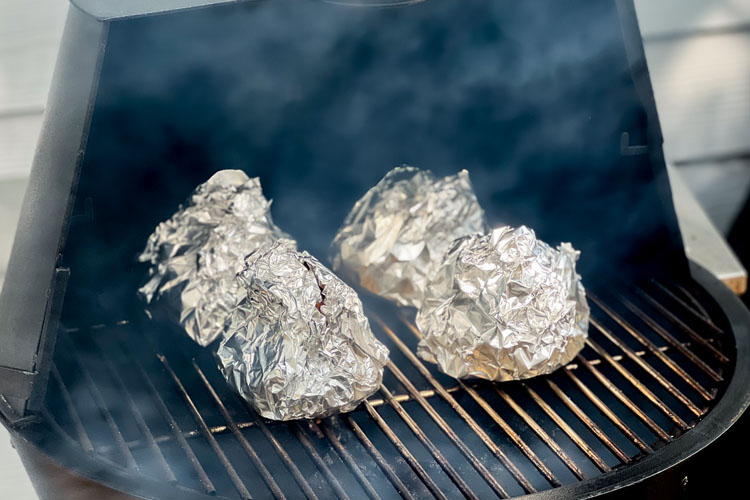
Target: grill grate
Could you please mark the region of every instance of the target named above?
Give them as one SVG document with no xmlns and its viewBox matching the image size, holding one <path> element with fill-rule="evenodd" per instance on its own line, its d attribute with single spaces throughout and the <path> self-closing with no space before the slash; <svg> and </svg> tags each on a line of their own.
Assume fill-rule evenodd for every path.
<svg viewBox="0 0 750 500">
<path fill-rule="evenodd" d="M 516 496 L 585 480 L 635 462 L 690 430 L 710 409 L 724 387 L 724 375 L 731 367 L 727 338 L 688 285 L 654 283 L 626 293 L 589 294 L 593 317 L 586 347 L 573 362 L 550 376 L 503 384 L 457 381 L 443 375 L 414 355 L 419 332 L 411 321 L 390 305 L 374 300 L 368 308 L 375 333 L 392 350 L 381 390 L 353 412 L 316 421 L 281 423 L 263 421 L 224 384 L 209 353 L 179 336 L 143 334 L 155 324 L 120 323 L 61 331 L 43 416 L 83 450 L 109 464 L 212 495 L 246 499 L 257 498 L 453 498 L 459 495 L 469 499 Z"/>
</svg>

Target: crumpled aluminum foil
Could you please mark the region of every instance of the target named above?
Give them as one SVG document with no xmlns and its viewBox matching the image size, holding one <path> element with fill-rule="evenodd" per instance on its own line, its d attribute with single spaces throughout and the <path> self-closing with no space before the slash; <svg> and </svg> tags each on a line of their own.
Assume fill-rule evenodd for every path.
<svg viewBox="0 0 750 500">
<path fill-rule="evenodd" d="M 429 171 L 405 165 L 392 170 L 354 205 L 331 244 L 330 255 L 333 269 L 347 279 L 360 284 L 365 288 L 400 305 L 420 306 L 425 286 L 442 261 L 445 253 L 456 238 L 470 234 L 487 232 L 487 225 L 484 213 L 477 200 L 466 170 L 439 180 Z"/>
<path fill-rule="evenodd" d="M 150 263 L 149 280 L 138 291 L 150 303 L 156 297 L 164 296 L 170 305 L 171 311 L 190 337 L 203 347 L 210 344 L 223 332 L 230 313 L 242 294 L 234 276 L 243 269 L 245 256 L 265 242 L 289 237 L 274 224 L 269 211 L 271 202 L 264 197 L 258 178 L 250 179 L 244 172 L 237 170 L 223 170 L 216 173 L 206 182 L 197 187 L 186 203 L 169 219 L 159 224 L 149 238 L 145 249 L 138 257 L 139 261 Z"/>
<path fill-rule="evenodd" d="M 234 312 L 230 326 L 217 351 L 220 367 L 229 383 L 265 418 L 280 420 L 323 417 L 338 412 L 350 411 L 379 388 L 389 350 L 374 337 L 357 293 L 306 252 L 298 252 L 285 239 L 261 247 L 247 257 L 244 269 L 237 278 L 247 293 Z"/>
<path fill-rule="evenodd" d="M 436 363 L 441 371 L 456 378 L 479 378 L 497 381 L 517 380 L 549 373 L 568 362 L 583 348 L 588 329 L 589 311 L 584 289 L 574 266 L 580 254 L 568 243 L 562 243 L 556 250 L 536 238 L 533 231 L 523 226 L 516 229 L 507 226 L 496 229 L 485 235 L 473 235 L 457 239 L 426 289 L 423 307 L 418 312 L 416 322 L 423 335 L 417 350 L 418 355 L 428 361 Z"/>
</svg>

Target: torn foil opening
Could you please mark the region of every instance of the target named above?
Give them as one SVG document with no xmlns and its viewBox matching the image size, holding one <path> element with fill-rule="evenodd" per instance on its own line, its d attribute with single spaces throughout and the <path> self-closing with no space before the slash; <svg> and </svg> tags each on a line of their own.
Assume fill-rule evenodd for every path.
<svg viewBox="0 0 750 500">
<path fill-rule="evenodd" d="M 247 257 L 244 269 L 237 278 L 246 294 L 232 315 L 231 324 L 217 351 L 220 366 L 226 379 L 263 417 L 278 420 L 322 417 L 338 412 L 350 411 L 379 388 L 389 350 L 374 337 L 357 293 L 307 252 L 299 252 L 285 240 L 263 245 Z"/>
</svg>

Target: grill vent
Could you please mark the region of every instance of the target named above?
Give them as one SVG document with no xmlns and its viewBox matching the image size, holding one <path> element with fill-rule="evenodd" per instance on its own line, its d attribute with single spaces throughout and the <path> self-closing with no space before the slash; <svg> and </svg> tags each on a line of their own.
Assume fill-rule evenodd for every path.
<svg viewBox="0 0 750 500">
<path fill-rule="evenodd" d="M 353 412 L 317 421 L 282 423 L 263 421 L 225 385 L 210 354 L 171 331 L 156 336 L 154 322 L 122 322 L 60 332 L 43 415 L 53 427 L 101 462 L 211 495 L 241 499 L 260 498 L 469 498 L 511 497 L 587 480 L 633 463 L 663 447 L 690 429 L 709 411 L 725 386 L 733 344 L 707 312 L 711 307 L 695 286 L 652 282 L 640 289 L 589 295 L 592 312 L 590 337 L 583 352 L 570 364 L 550 376 L 503 384 L 457 381 L 443 375 L 414 355 L 419 332 L 403 312 L 377 300 L 365 301 L 375 334 L 392 350 L 381 390 Z"/>
</svg>

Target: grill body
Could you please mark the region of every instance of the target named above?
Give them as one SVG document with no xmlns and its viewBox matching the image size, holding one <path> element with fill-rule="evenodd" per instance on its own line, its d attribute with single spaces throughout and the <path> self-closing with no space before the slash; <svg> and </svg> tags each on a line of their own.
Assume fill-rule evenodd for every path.
<svg viewBox="0 0 750 500">
<path fill-rule="evenodd" d="M 353 413 L 316 422 L 283 423 L 263 422 L 221 383 L 211 357 L 187 341 L 174 345 L 130 322 L 62 332 L 41 419 L 28 421 L 14 439 L 32 470 L 39 470 L 49 498 L 60 498 L 60 479 L 78 499 L 82 488 L 100 496 L 104 487 L 145 498 L 275 498 L 333 497 L 426 498 L 438 495 L 486 498 L 493 494 L 492 479 L 510 496 L 529 494 L 537 498 L 577 498 L 603 494 L 696 494 L 707 463 L 689 457 L 714 441 L 741 413 L 747 401 L 747 343 L 742 329 L 748 313 L 722 284 L 698 270 L 703 285 L 719 296 L 725 314 L 698 284 L 656 284 L 595 301 L 590 343 L 578 359 L 552 376 L 511 384 L 466 383 L 460 386 L 428 367 L 420 374 L 419 361 L 407 354 L 414 349 L 410 324 L 390 306 L 368 296 L 378 335 L 387 342 L 393 353 L 382 391 Z M 712 352 L 716 359 L 701 366 L 685 354 Z M 731 479 L 719 478 L 710 488 L 732 487 Z M 693 387 L 677 373 L 680 368 L 699 384 Z M 132 342 L 133 336 L 146 334 L 149 342 Z M 656 332 L 671 335 L 679 344 L 671 344 Z M 641 321 L 657 328 L 634 328 Z M 678 392 L 686 396 L 685 402 L 673 397 Z M 448 471 L 453 469 L 459 481 L 453 481 Z M 88 479 L 70 480 L 68 473 Z M 721 352 L 733 357 L 721 362 Z"/>
<path fill-rule="evenodd" d="M 545 99 L 546 85 L 502 80 L 523 110 L 505 117 L 495 95 L 468 85 L 476 101 L 453 105 L 438 83 L 466 84 L 460 73 L 441 73 L 439 61 L 419 66 L 441 48 L 439 36 L 403 70 L 431 75 L 420 84 L 445 99 L 432 105 L 446 109 L 453 149 L 443 149 L 440 124 L 409 122 L 405 96 L 420 98 L 407 84 L 376 100 L 391 112 L 377 114 L 353 140 L 320 145 L 330 126 L 345 118 L 352 97 L 334 69 L 320 76 L 322 84 L 293 87 L 271 63 L 267 103 L 285 102 L 278 136 L 263 136 L 270 113 L 211 135 L 212 125 L 236 118 L 232 96 L 249 106 L 267 100 L 246 98 L 220 63 L 203 72 L 193 66 L 228 54 L 243 60 L 227 43 L 249 37 L 241 49 L 251 50 L 265 21 L 255 21 L 255 3 L 202 11 L 229 34 L 194 31 L 200 42 L 180 55 L 170 35 L 206 25 L 197 12 L 128 20 L 115 18 L 148 14 L 80 0 L 70 11 L 43 132 L 0 306 L 2 390 L 0 410 L 43 497 L 146 498 L 485 498 L 527 495 L 538 498 L 578 498 L 600 495 L 687 494 L 701 489 L 694 473 L 721 452 L 702 450 L 728 429 L 748 406 L 748 312 L 730 292 L 700 269 L 689 270 L 682 251 L 661 153 L 661 137 L 631 2 L 581 1 L 560 26 L 573 26 L 540 41 L 505 24 L 511 45 L 546 54 L 550 40 L 566 47 L 597 46 L 576 33 L 589 33 L 604 46 L 553 73 L 561 94 L 581 100 L 578 108 Z M 396 160 L 379 156 L 383 150 L 441 173 L 455 169 L 451 154 L 468 163 L 491 222 L 528 223 L 550 242 L 571 238 L 583 250 L 582 273 L 592 296 L 592 337 L 580 357 L 554 374 L 520 383 L 496 384 L 454 381 L 414 356 L 417 337 L 412 315 L 365 293 L 362 298 L 376 334 L 393 353 L 381 390 L 353 413 L 317 421 L 274 423 L 259 419 L 222 381 L 209 350 L 200 350 L 163 317 L 145 318 L 133 292 L 144 274 L 131 260 L 153 225 L 171 213 L 191 187 L 246 153 L 260 164 L 244 165 L 275 198 L 275 220 L 316 254 L 323 255 L 331 234 L 357 195 Z M 390 78 L 389 66 L 346 38 L 342 51 L 361 72 L 373 65 Z M 151 71 L 178 74 L 178 84 L 150 100 Z M 463 14 L 445 0 L 404 9 L 435 9 L 444 23 Z M 409 142 L 387 135 L 392 120 L 410 126 Z M 353 179 L 337 166 L 340 154 L 366 173 Z M 412 10 L 406 26 L 429 26 L 431 17 Z M 548 144 L 524 149 L 522 138 L 542 133 Z M 350 21 L 351 11 L 329 11 L 321 19 Z M 399 49 L 377 32 L 369 32 L 378 48 Z M 477 35 L 484 44 L 503 34 L 488 28 Z M 400 27 L 399 9 L 377 14 Z M 295 78 L 307 67 L 304 53 L 291 67 Z M 173 2 L 149 2 L 152 12 L 173 9 Z M 569 216 L 547 201 L 561 195 Z M 532 170 L 506 175 L 515 161 Z M 582 23 L 590 9 L 601 23 Z M 587 82 L 596 78 L 609 83 L 605 90 Z M 540 184 L 537 177 L 551 173 L 551 182 Z M 286 193 L 298 202 L 283 206 Z M 581 79 L 574 70 L 595 72 Z M 481 11 L 482 2 L 465 4 Z M 345 23 L 333 25 L 346 35 Z"/>
</svg>

